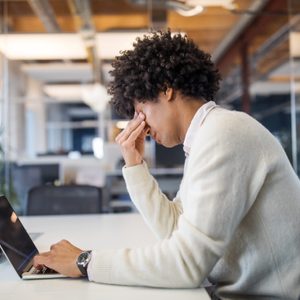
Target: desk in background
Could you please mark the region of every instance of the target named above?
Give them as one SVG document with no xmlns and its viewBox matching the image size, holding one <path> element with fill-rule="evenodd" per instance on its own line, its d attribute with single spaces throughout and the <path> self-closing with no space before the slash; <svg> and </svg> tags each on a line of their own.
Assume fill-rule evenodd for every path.
<svg viewBox="0 0 300 300">
<path fill-rule="evenodd" d="M 123 178 L 121 169 L 115 171 L 107 172 L 106 177 L 106 186 L 104 199 L 108 199 L 108 203 L 110 211 L 114 211 L 120 209 L 128 207 L 128 210 L 135 210 L 133 203 L 131 201 L 127 191 L 125 182 Z M 171 200 L 175 197 L 180 185 L 183 174 L 183 168 L 151 168 L 150 172 L 154 177 L 157 181 L 159 186 L 163 193 Z"/>
<path fill-rule="evenodd" d="M 139 214 L 105 215 L 100 215 L 56 216 L 38 217 L 22 217 L 21 220 L 28 231 L 32 233 L 44 233 L 38 236 L 35 242 L 40 251 L 47 251 L 50 245 L 62 239 L 66 239 L 83 249 L 95 249 L 99 248 L 112 249 L 116 249 L 124 247 L 136 247 L 150 245 L 156 241 L 153 235 L 146 226 Z M 204 289 L 162 289 L 139 287 L 132 287 L 107 285 L 89 282 L 85 279 L 79 279 L 63 278 L 57 279 L 24 281 L 20 279 L 9 264 L 5 261 L 0 264 L 0 299 L 7 300 L 14 300 L 18 299 L 27 300 L 43 299 L 44 300 L 60 300 L 64 299 L 81 300 L 97 300 L 101 299 L 106 300 L 141 300 L 139 299 L 148 300 L 181 300 L 185 299 L 194 300 L 208 300 L 209 297 Z M 88 234 L 83 230 L 88 228 Z"/>
</svg>

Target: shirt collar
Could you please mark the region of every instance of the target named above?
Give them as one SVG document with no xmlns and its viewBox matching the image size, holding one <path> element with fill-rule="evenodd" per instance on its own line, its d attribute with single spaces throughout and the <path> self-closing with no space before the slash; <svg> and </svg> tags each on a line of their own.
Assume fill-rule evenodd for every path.
<svg viewBox="0 0 300 300">
<path fill-rule="evenodd" d="M 189 127 L 188 128 L 183 145 L 183 149 L 185 153 L 186 156 L 188 156 L 190 152 L 191 146 L 198 128 L 201 126 L 205 119 L 208 113 L 217 106 L 215 102 L 213 101 L 209 101 L 200 107 L 197 111 L 193 118 Z"/>
</svg>

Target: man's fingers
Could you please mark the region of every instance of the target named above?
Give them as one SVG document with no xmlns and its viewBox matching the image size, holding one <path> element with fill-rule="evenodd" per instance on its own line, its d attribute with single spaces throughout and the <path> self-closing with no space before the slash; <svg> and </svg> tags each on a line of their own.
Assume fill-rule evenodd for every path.
<svg viewBox="0 0 300 300">
<path fill-rule="evenodd" d="M 138 128 L 143 121 L 144 121 L 145 117 L 143 114 L 139 114 L 136 118 L 131 120 L 128 124 L 126 128 L 116 137 L 116 142 L 120 144 L 121 143 L 127 139 L 131 134 L 132 132 Z"/>
<path fill-rule="evenodd" d="M 37 256 L 47 257 L 52 253 L 49 251 L 46 252 L 41 253 Z"/>
<path fill-rule="evenodd" d="M 39 266 L 48 265 L 49 261 L 50 252 L 46 252 L 35 256 L 33 260 L 33 263 L 34 267 L 38 268 Z"/>
<path fill-rule="evenodd" d="M 57 244 L 53 244 L 50 246 L 50 250 L 53 250 L 56 246 L 57 248 Z"/>
<path fill-rule="evenodd" d="M 129 137 L 132 131 L 136 129 L 141 123 L 143 120 L 138 118 L 138 119 L 130 121 L 127 126 L 116 138 L 116 142 L 120 144 L 121 143 Z"/>
<path fill-rule="evenodd" d="M 134 142 L 135 142 L 139 136 L 143 131 L 145 127 L 146 124 L 144 120 L 135 130 L 131 132 L 131 133 L 127 139 L 123 141 L 120 141 L 120 144 L 124 146 L 126 146 L 126 144 L 131 145 L 133 141 Z"/>
</svg>

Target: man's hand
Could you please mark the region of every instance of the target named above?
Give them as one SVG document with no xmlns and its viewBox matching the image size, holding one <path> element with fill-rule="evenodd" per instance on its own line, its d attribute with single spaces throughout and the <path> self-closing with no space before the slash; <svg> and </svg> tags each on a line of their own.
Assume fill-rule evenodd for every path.
<svg viewBox="0 0 300 300">
<path fill-rule="evenodd" d="M 126 166 L 128 167 L 136 165 L 141 164 L 144 155 L 145 139 L 147 132 L 146 124 L 145 119 L 145 115 L 142 113 L 136 113 L 134 117 L 128 124 L 126 128 L 116 137 L 116 141 L 121 147 L 122 154 L 124 158 Z"/>
<path fill-rule="evenodd" d="M 42 253 L 34 257 L 34 261 L 33 263 L 35 268 L 40 268 L 44 266 L 48 267 L 60 273 L 69 277 L 79 277 L 82 275 L 76 264 L 78 256 L 84 251 L 74 246 L 70 242 L 63 240 L 56 244 L 52 245 L 49 252 Z"/>
</svg>

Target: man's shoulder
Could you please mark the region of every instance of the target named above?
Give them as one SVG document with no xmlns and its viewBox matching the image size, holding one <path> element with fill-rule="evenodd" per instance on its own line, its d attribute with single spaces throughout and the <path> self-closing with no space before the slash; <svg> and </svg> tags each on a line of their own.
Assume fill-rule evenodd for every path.
<svg viewBox="0 0 300 300">
<path fill-rule="evenodd" d="M 234 110 L 230 110 L 220 107 L 216 107 L 207 117 L 206 121 L 209 122 L 216 122 L 214 123 L 221 125 L 219 124 L 226 125 L 224 124 L 225 122 L 228 126 L 229 125 L 242 122 L 254 122 L 258 122 L 252 117 L 248 114 L 243 112 Z"/>
<path fill-rule="evenodd" d="M 252 117 L 244 112 L 228 110 L 220 107 L 217 107 L 208 115 L 203 124 L 199 130 L 199 134 L 207 132 L 208 134 L 219 135 L 230 134 L 228 135 L 245 134 L 251 134 L 251 132 L 255 132 L 263 130 L 266 130 L 261 124 Z"/>
<path fill-rule="evenodd" d="M 261 124 L 252 117 L 245 113 L 244 112 L 232 111 L 218 107 L 211 112 L 204 121 L 202 125 L 197 132 L 195 138 L 194 146 L 202 148 L 212 147 L 216 149 L 220 147 L 223 149 L 228 148 L 235 148 L 239 150 L 243 149 L 243 151 L 249 150 L 256 151 L 258 143 L 261 147 L 263 143 L 265 148 L 269 144 L 274 145 L 274 141 L 275 139 L 269 131 Z"/>
</svg>

